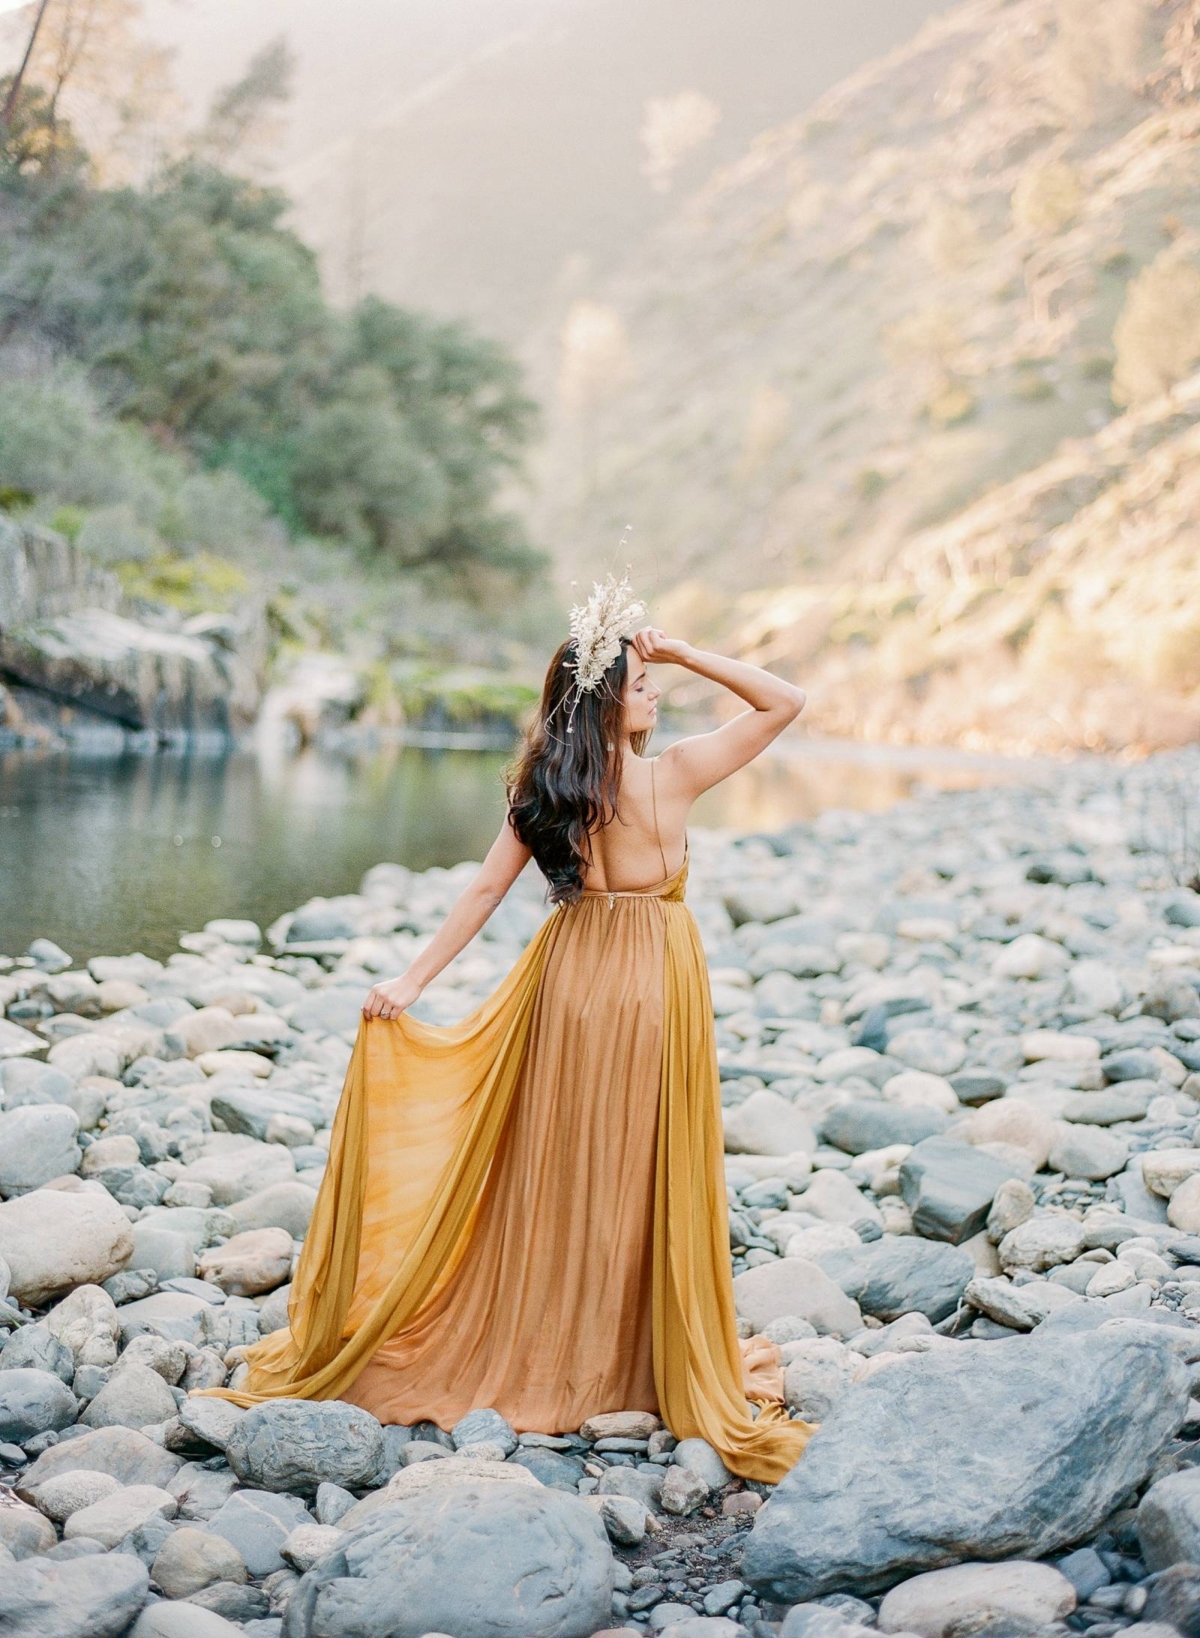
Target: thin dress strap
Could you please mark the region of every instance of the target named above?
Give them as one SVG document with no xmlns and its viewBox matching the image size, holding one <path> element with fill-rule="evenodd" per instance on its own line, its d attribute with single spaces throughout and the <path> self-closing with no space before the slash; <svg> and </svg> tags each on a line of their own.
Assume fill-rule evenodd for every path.
<svg viewBox="0 0 1200 1638">
<path fill-rule="evenodd" d="M 651 762 L 651 769 L 650 773 L 651 781 L 652 802 L 656 837 L 659 847 L 663 870 L 663 880 L 670 874 L 667 866 L 662 846 L 658 823 L 655 784 L 655 769 L 657 758 L 653 758 Z"/>
</svg>

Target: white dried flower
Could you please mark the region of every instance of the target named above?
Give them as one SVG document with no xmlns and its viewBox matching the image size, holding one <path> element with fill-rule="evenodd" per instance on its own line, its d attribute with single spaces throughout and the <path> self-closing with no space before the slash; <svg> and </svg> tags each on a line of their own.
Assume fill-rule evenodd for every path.
<svg viewBox="0 0 1200 1638">
<path fill-rule="evenodd" d="M 594 582 L 592 594 L 585 603 L 571 607 L 569 618 L 570 637 L 575 646 L 575 660 L 571 662 L 576 684 L 576 704 L 580 693 L 598 688 L 607 670 L 621 652 L 621 638 L 633 635 L 638 623 L 647 616 L 646 604 L 634 596 L 627 572 L 619 581 L 611 572 L 602 583 Z"/>
<path fill-rule="evenodd" d="M 620 654 L 622 637 L 632 636 L 639 620 L 644 619 L 647 611 L 643 602 L 635 597 L 627 575 L 618 581 L 611 573 L 603 583 L 594 583 L 592 595 L 585 604 L 573 606 L 570 611 L 569 630 L 576 649 L 574 668 L 577 685 L 581 691 L 590 691 L 598 687 L 607 669 Z"/>
</svg>

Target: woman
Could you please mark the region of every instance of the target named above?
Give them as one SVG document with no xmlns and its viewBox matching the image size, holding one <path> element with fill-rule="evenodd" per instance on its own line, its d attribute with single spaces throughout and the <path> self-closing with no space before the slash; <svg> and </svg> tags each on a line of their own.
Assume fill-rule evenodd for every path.
<svg viewBox="0 0 1200 1638">
<path fill-rule="evenodd" d="M 716 1055 L 706 969 L 696 923 L 682 901 L 688 865 L 685 823 L 694 799 L 760 754 L 803 709 L 804 693 L 759 668 L 695 649 L 651 626 L 628 635 L 644 608 L 611 576 L 572 617 L 572 638 L 557 651 L 509 788 L 509 813 L 480 870 L 408 972 L 369 991 L 332 1137 L 330 1160 L 290 1297 L 290 1326 L 249 1349 L 250 1372 L 237 1390 L 216 1390 L 244 1405 L 272 1396 L 343 1398 L 394 1424 L 429 1419 L 448 1429 L 471 1408 L 493 1406 L 519 1431 L 571 1432 L 600 1411 L 656 1411 L 676 1437 L 704 1436 L 738 1475 L 775 1482 L 797 1459 L 813 1427 L 787 1417 L 779 1390 L 778 1349 L 758 1338 L 742 1357 L 733 1308 Z M 531 857 L 547 879 L 554 909 L 498 990 L 460 1025 L 437 1028 L 406 1015 L 425 987 L 482 927 Z M 646 759 L 659 696 L 647 664 L 671 662 L 728 687 L 750 707 L 715 731 L 684 739 Z"/>
</svg>

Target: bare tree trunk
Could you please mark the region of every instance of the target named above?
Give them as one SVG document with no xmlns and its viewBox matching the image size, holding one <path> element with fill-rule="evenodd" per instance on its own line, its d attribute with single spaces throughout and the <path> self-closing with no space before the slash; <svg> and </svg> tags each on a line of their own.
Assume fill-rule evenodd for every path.
<svg viewBox="0 0 1200 1638">
<path fill-rule="evenodd" d="M 23 58 L 11 85 L 3 109 L 0 113 L 0 130 L 6 129 L 10 121 L 45 13 L 50 0 L 40 0 Z"/>
</svg>

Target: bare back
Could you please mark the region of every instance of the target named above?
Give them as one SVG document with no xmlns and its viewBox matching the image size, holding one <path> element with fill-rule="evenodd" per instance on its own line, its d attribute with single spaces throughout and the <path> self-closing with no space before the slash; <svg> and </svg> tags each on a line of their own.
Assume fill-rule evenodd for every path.
<svg viewBox="0 0 1200 1638">
<path fill-rule="evenodd" d="M 656 774 L 659 758 L 643 758 L 630 753 L 623 764 L 619 795 L 619 814 L 609 824 L 591 834 L 593 864 L 585 872 L 584 887 L 599 891 L 628 891 L 656 885 L 681 867 L 686 851 L 686 818 L 690 802 L 684 803 Z"/>
</svg>

